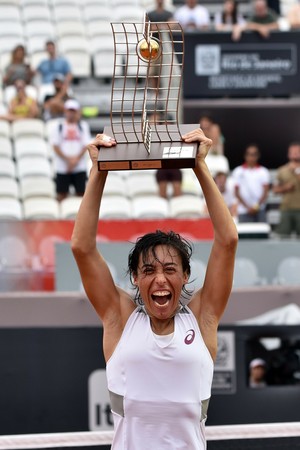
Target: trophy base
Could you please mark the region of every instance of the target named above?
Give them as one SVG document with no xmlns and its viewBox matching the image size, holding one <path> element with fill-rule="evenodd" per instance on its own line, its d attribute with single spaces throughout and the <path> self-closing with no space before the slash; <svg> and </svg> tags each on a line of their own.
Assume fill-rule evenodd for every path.
<svg viewBox="0 0 300 450">
<path fill-rule="evenodd" d="M 143 142 L 122 142 L 113 147 L 101 147 L 98 158 L 98 171 L 131 170 L 164 169 L 175 168 L 191 168 L 195 167 L 195 160 L 198 148 L 198 143 L 186 143 L 180 140 L 171 141 L 167 133 L 160 133 L 161 140 L 154 139 L 151 143 L 150 153 L 149 154 Z M 184 124 L 179 126 L 180 132 L 182 135 L 199 127 L 199 124 Z M 112 137 L 113 133 L 111 127 L 104 127 L 104 134 Z M 161 127 L 157 125 L 157 130 Z"/>
</svg>

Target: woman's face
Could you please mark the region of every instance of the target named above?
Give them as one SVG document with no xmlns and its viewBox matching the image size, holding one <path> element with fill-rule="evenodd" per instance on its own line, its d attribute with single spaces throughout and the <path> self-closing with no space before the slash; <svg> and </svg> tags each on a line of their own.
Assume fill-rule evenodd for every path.
<svg viewBox="0 0 300 450">
<path fill-rule="evenodd" d="M 25 53 L 23 48 L 22 47 L 18 47 L 15 51 L 15 58 L 20 61 L 22 61 L 24 59 Z"/>
<path fill-rule="evenodd" d="M 188 275 L 183 272 L 181 259 L 176 249 L 163 245 L 155 247 L 155 257 L 150 250 L 145 262 L 141 254 L 137 273 L 134 277 L 134 283 L 138 288 L 146 309 L 150 317 L 162 320 L 168 319 L 174 316 L 179 306 L 179 301 L 183 285 L 188 281 Z"/>
<path fill-rule="evenodd" d="M 234 2 L 231 0 L 226 0 L 224 4 L 224 11 L 227 13 L 232 13 L 234 10 Z"/>
</svg>

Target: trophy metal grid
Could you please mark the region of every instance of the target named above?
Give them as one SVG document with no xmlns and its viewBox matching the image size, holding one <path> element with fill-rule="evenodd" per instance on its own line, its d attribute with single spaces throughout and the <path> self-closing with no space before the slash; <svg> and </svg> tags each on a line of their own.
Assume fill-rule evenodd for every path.
<svg viewBox="0 0 300 450">
<path fill-rule="evenodd" d="M 174 141 L 182 140 L 178 122 L 178 113 L 182 81 L 184 49 L 184 39 L 183 30 L 178 22 L 149 22 L 146 14 L 144 23 L 137 24 L 133 23 L 111 23 L 114 42 L 114 70 L 112 82 L 111 109 L 111 127 L 117 143 L 142 142 L 146 141 L 144 134 L 145 129 L 151 130 L 151 142 Z M 157 40 L 160 47 L 158 59 L 149 58 L 147 62 L 139 54 L 139 45 L 144 39 L 149 47 L 151 38 Z M 154 117 L 159 114 L 159 120 L 149 121 L 150 116 Z"/>
<path fill-rule="evenodd" d="M 155 169 L 170 167 L 194 167 L 197 144 L 185 144 L 182 140 L 182 135 L 200 125 L 179 125 L 179 105 L 181 96 L 184 56 L 184 36 L 182 28 L 178 22 L 150 22 L 146 14 L 143 23 L 125 23 L 121 22 L 111 23 L 114 45 L 114 69 L 112 78 L 111 99 L 110 127 L 104 127 L 104 133 L 113 137 L 116 141 L 116 146 L 112 148 L 104 148 L 99 152 L 98 163 L 99 170 Z"/>
</svg>

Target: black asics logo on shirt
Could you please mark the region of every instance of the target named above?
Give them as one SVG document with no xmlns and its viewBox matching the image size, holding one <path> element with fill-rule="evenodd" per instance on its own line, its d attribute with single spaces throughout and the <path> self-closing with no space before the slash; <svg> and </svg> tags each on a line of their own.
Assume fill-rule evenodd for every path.
<svg viewBox="0 0 300 450">
<path fill-rule="evenodd" d="M 185 338 L 184 341 L 185 344 L 188 345 L 192 344 L 193 340 L 194 342 L 195 335 L 195 331 L 193 329 L 189 329 L 191 330 L 188 330 Z"/>
</svg>

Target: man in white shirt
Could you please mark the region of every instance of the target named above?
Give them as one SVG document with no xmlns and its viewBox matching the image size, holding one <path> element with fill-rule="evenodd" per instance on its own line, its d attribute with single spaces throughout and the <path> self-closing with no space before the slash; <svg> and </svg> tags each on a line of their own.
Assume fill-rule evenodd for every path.
<svg viewBox="0 0 300 450">
<path fill-rule="evenodd" d="M 56 188 L 58 201 L 61 201 L 68 196 L 70 186 L 74 186 L 76 195 L 83 196 L 87 177 L 86 145 L 91 140 L 90 130 L 87 122 L 80 120 L 80 106 L 77 100 L 73 99 L 68 99 L 64 105 L 64 120 L 55 124 L 49 137 L 50 144 L 54 147 L 54 161 L 56 176 Z"/>
<path fill-rule="evenodd" d="M 238 200 L 238 218 L 239 222 L 266 222 L 266 202 L 270 186 L 270 175 L 269 171 L 258 163 L 260 157 L 260 153 L 258 147 L 252 143 L 246 149 L 244 156 L 245 162 L 233 170 L 232 175 L 235 185 L 235 193 Z"/>
<path fill-rule="evenodd" d="M 197 0 L 185 0 L 185 5 L 177 9 L 174 14 L 174 19 L 179 22 L 182 27 L 185 31 L 198 30 L 207 30 L 210 25 L 210 17 L 208 9 L 204 7 L 197 4 Z"/>
</svg>

